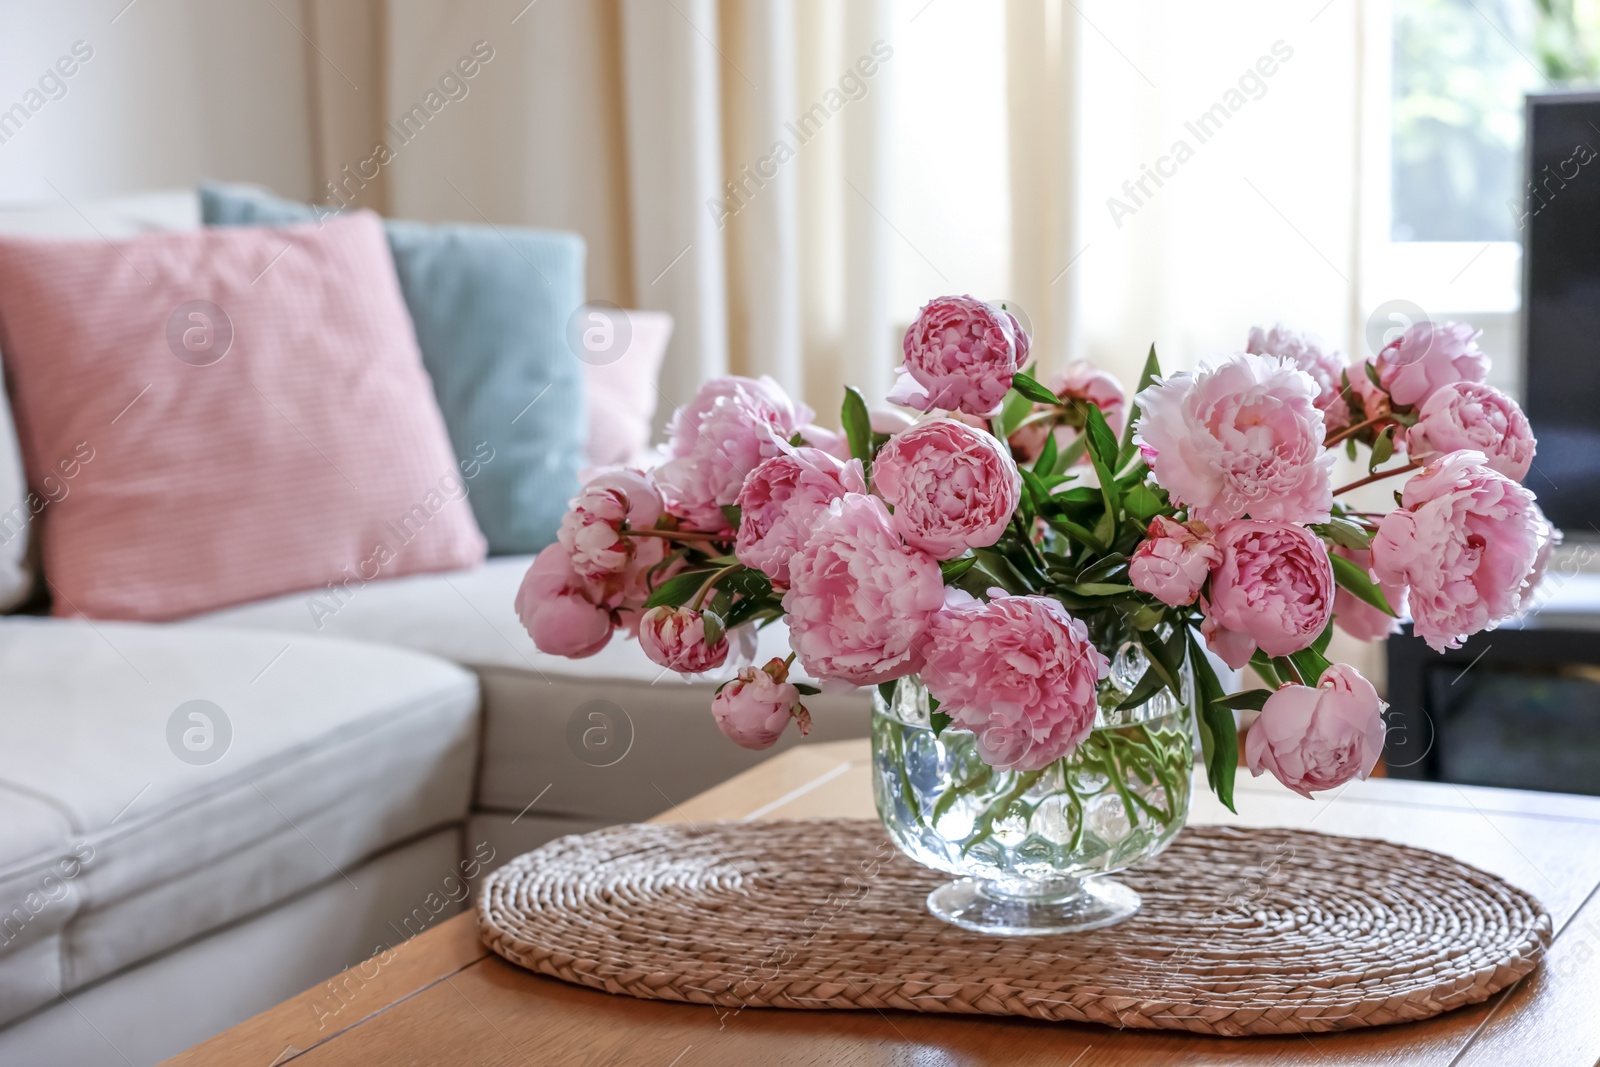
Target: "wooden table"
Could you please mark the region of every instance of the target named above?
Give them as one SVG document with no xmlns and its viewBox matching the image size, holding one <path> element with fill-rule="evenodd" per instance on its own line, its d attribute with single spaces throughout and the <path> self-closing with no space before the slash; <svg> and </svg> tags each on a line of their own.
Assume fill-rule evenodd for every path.
<svg viewBox="0 0 1600 1067">
<path fill-rule="evenodd" d="M 719 1015 L 709 1007 L 632 999 L 579 988 L 520 970 L 480 947 L 472 914 L 460 916 L 333 980 L 349 1004 L 332 1019 L 314 1009 L 329 996 L 323 986 L 296 997 L 167 1062 L 182 1067 L 377 1065 L 636 1065 L 908 1065 L 1049 1064 L 1067 1067 L 1148 1064 L 1261 1064 L 1594 1067 L 1600 1049 L 1600 799 L 1387 780 L 1356 783 L 1325 798 L 1308 802 L 1267 781 L 1242 779 L 1235 817 L 1202 792 L 1192 821 L 1309 827 L 1329 832 L 1381 837 L 1443 851 L 1506 877 L 1536 893 L 1554 915 L 1557 936 L 1548 958 L 1534 975 L 1489 1002 L 1420 1023 L 1337 1034 L 1235 1040 L 999 1018 L 892 1012 L 807 1012 L 752 1010 Z M 657 822 L 836 816 L 872 817 L 866 741 L 798 747 L 697 797 L 672 804 Z"/>
</svg>

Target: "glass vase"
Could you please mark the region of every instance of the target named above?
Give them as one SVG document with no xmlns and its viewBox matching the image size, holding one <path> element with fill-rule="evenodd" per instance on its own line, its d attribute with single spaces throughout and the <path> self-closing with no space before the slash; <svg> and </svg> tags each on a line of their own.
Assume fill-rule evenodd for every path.
<svg viewBox="0 0 1600 1067">
<path fill-rule="evenodd" d="M 1165 688 L 1136 707 L 1119 710 L 1149 666 L 1141 648 L 1128 642 L 1115 652 L 1109 677 L 1100 684 L 1095 728 L 1073 752 L 1038 771 L 993 768 L 983 761 L 973 733 L 948 727 L 936 735 L 930 723 L 929 693 L 917 677 L 900 679 L 890 701 L 875 693 L 873 727 L 875 802 L 884 826 L 897 846 L 915 861 L 958 877 L 930 894 L 927 905 L 936 916 L 963 928 L 1000 935 L 1060 934 L 1103 927 L 1130 917 L 1141 904 L 1137 892 L 1108 876 L 1157 855 L 1174 839 L 1188 815 L 1193 759 L 1193 681 L 1185 662 L 1180 702 Z"/>
</svg>

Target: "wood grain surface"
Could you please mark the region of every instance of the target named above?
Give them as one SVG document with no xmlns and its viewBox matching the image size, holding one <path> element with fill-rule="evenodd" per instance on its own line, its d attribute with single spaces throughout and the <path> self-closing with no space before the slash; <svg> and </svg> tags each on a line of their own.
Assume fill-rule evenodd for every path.
<svg viewBox="0 0 1600 1067">
<path fill-rule="evenodd" d="M 659 1065 L 665 1067 L 836 1065 L 851 1067 L 1016 1064 L 1103 1067 L 1118 1065 L 1357 1065 L 1595 1067 L 1600 1048 L 1600 799 L 1390 780 L 1359 783 L 1309 802 L 1265 780 L 1241 780 L 1235 816 L 1199 790 L 1191 822 L 1307 827 L 1333 833 L 1379 837 L 1441 851 L 1501 875 L 1538 895 L 1555 918 L 1557 938 L 1545 963 L 1534 975 L 1489 1002 L 1420 1023 L 1327 1035 L 1233 1040 L 996 1018 L 948 1017 L 918 1013 L 733 1011 L 612 996 L 526 973 L 480 947 L 473 915 L 462 915 L 333 980 L 350 995 L 336 1015 L 316 1012 L 328 988 L 312 989 L 167 1062 L 184 1067 L 227 1065 L 319 1067 L 366 1065 Z M 663 798 L 663 823 L 746 818 L 873 817 L 866 741 L 797 747 L 695 798 Z"/>
</svg>

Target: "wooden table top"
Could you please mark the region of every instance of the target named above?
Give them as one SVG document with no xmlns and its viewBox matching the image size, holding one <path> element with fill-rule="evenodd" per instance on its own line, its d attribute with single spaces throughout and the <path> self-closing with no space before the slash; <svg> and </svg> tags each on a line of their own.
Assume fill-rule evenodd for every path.
<svg viewBox="0 0 1600 1067">
<path fill-rule="evenodd" d="M 1386 839 L 1441 851 L 1508 878 L 1538 895 L 1554 916 L 1556 937 L 1546 961 L 1533 975 L 1488 1002 L 1419 1023 L 1334 1034 L 1228 1039 L 1007 1018 L 885 1012 L 716 1011 L 708 1007 L 612 996 L 525 972 L 487 952 L 478 941 L 474 915 L 460 915 L 333 981 L 349 992 L 351 1012 L 320 1028 L 314 1006 L 328 995 L 320 985 L 168 1061 L 173 1067 L 384 1065 L 659 1065 L 665 1067 L 720 1065 L 912 1065 L 1047 1064 L 1064 1066 L 1260 1064 L 1595 1067 L 1600 1049 L 1600 798 L 1373 779 L 1307 802 L 1267 780 L 1241 779 L 1236 817 L 1200 790 L 1191 822 L 1291 826 Z M 797 747 L 695 798 L 672 803 L 656 822 L 873 815 L 866 741 Z"/>
</svg>

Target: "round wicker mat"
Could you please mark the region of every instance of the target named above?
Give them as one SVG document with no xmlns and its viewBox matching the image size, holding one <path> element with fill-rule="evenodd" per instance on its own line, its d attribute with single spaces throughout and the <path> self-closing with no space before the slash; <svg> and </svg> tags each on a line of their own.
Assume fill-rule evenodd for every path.
<svg viewBox="0 0 1600 1067">
<path fill-rule="evenodd" d="M 1384 842 L 1301 831 L 1190 827 L 1161 856 L 1118 877 L 1144 896 L 1136 916 L 1111 928 L 1064 936 L 995 939 L 946 925 L 926 912 L 923 898 L 946 879 L 895 851 L 874 821 L 818 820 L 685 826 L 628 825 L 552 842 L 492 873 L 479 902 L 479 929 L 489 949 L 533 971 L 612 993 L 740 1008 L 881 1009 L 997 1014 L 1231 1035 L 1328 1031 L 1416 1020 L 1483 1000 L 1532 970 L 1551 939 L 1551 919 L 1533 897 L 1494 876 L 1434 853 Z"/>
</svg>

